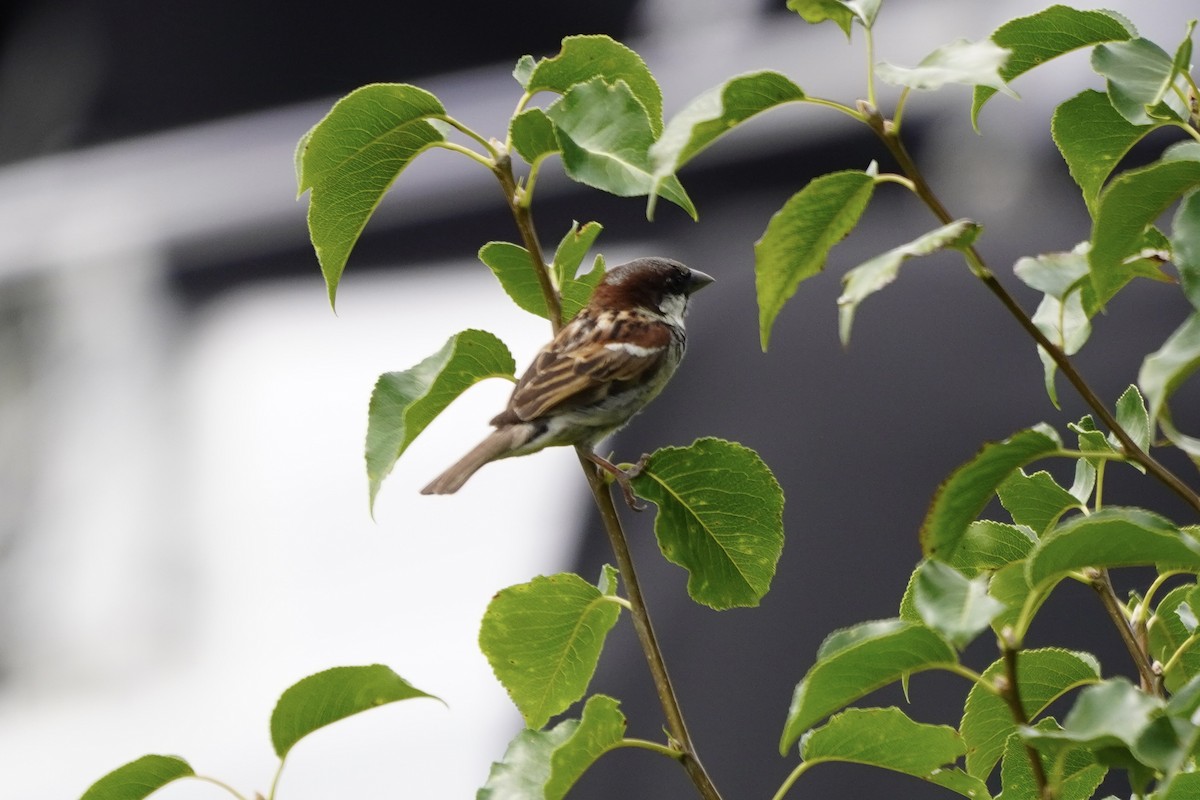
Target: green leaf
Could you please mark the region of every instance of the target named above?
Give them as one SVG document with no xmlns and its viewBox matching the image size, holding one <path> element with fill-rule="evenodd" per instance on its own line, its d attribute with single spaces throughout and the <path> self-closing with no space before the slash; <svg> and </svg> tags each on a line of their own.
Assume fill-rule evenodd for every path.
<svg viewBox="0 0 1200 800">
<path fill-rule="evenodd" d="M 1085 745 L 1092 749 L 1111 746 L 1134 747 L 1140 732 L 1149 725 L 1152 718 L 1162 707 L 1162 702 L 1137 689 L 1122 676 L 1086 686 L 1079 694 L 1074 704 L 1066 716 L 1061 730 L 1043 730 L 1025 729 L 1022 733 L 1023 740 L 1036 748 L 1056 742 L 1068 742 Z"/>
<path fill-rule="evenodd" d="M 926 561 L 918 571 L 914 591 L 915 606 L 925 624 L 961 650 L 989 626 L 990 622 L 1004 609 L 1004 605 L 987 594 L 987 577 L 969 578 L 953 568 L 935 561 Z"/>
<path fill-rule="evenodd" d="M 970 525 L 978 516 L 1001 484 L 1016 470 L 1059 449 L 1061 444 L 1053 430 L 1026 429 L 1001 442 L 986 444 L 973 459 L 957 469 L 938 489 L 921 529 L 920 538 L 923 550 L 927 557 L 945 561 L 951 559 Z"/>
<path fill-rule="evenodd" d="M 306 677 L 283 692 L 272 713 L 270 723 L 272 741 L 276 753 L 282 760 L 300 739 L 317 730 L 340 720 L 385 704 L 415 698 L 437 698 L 414 687 L 387 666 L 377 665 L 337 667 Z"/>
<path fill-rule="evenodd" d="M 191 766 L 180 757 L 161 755 L 146 755 L 116 769 L 96 781 L 83 795 L 81 800 L 141 800 L 169 783 L 179 779 L 196 775 Z"/>
<path fill-rule="evenodd" d="M 1073 517 L 1049 532 L 1036 546 L 1028 564 L 1028 575 L 1031 585 L 1037 586 L 1060 579 L 1070 572 L 1088 567 L 1103 568 L 1145 565 L 1153 565 L 1200 571 L 1200 543 L 1164 518 L 1141 509 L 1133 508 L 1108 507 L 1087 516 Z"/>
<path fill-rule="evenodd" d="M 574 574 L 565 573 L 547 577 L 540 576 L 527 583 L 512 586 L 497 593 L 489 605 L 482 622 L 479 639 L 481 649 L 530 728 L 537 729 L 583 696 L 594 672 L 606 635 L 618 619 L 620 607 L 598 588 Z"/>
<path fill-rule="evenodd" d="M 1139 371 L 1138 382 L 1148 402 L 1150 419 L 1158 421 L 1162 418 L 1169 399 L 1178 388 L 1200 365 L 1200 311 L 1191 314 L 1180 327 L 1175 330 L 1159 349 L 1145 358 Z"/>
<path fill-rule="evenodd" d="M 879 255 L 851 270 L 843 277 L 843 292 L 837 301 L 839 310 L 839 334 L 843 345 L 848 345 L 854 313 L 858 306 L 865 298 L 882 289 L 896 279 L 901 264 L 909 258 L 927 255 L 948 248 L 964 250 L 970 246 L 978 236 L 980 229 L 978 225 L 968 220 L 957 220 Z"/>
<path fill-rule="evenodd" d="M 381 484 L 403 452 L 434 418 L 465 390 L 484 378 L 501 377 L 512 379 L 516 364 L 505 345 L 489 332 L 467 330 L 452 336 L 438 352 L 408 370 L 383 374 L 378 380 L 372 394 L 369 409 L 366 455 L 370 500 L 372 507 Z"/>
<path fill-rule="evenodd" d="M 1185 196 L 1174 217 L 1170 239 L 1174 262 L 1178 270 L 1181 284 L 1185 295 L 1194 308 L 1200 311 L 1200 192 L 1193 191 Z"/>
<path fill-rule="evenodd" d="M 659 449 L 649 457 L 642 472 L 632 480 L 637 494 L 659 506 L 654 526 L 659 545 L 666 558 L 689 571 L 688 591 L 693 600 L 718 610 L 739 606 L 756 606 L 769 589 L 784 542 L 782 490 L 767 466 L 755 452 L 741 445 L 714 438 L 702 438 L 685 448 L 671 447 Z"/>
<path fill-rule="evenodd" d="M 1164 672 L 1164 682 L 1169 691 L 1175 692 L 1200 673 L 1200 642 L 1189 642 L 1191 634 L 1178 613 L 1179 609 L 1195 602 L 1196 583 L 1190 583 L 1175 588 L 1166 594 L 1159 603 L 1148 623 L 1149 651 L 1154 660 L 1164 665 L 1171 664 Z"/>
<path fill-rule="evenodd" d="M 594 290 L 602 281 L 606 273 L 604 258 L 598 254 L 594 261 L 592 269 L 576 278 L 570 278 L 563 283 L 561 300 L 564 321 L 574 317 L 589 301 Z"/>
<path fill-rule="evenodd" d="M 623 81 L 644 110 L 653 136 L 657 137 L 662 132 L 662 95 L 660 87 L 643 60 L 635 51 L 605 35 L 580 35 L 563 38 L 559 55 L 537 61 L 524 85 L 530 95 L 545 91 L 566 95 L 574 86 L 598 79 L 611 86 Z"/>
<path fill-rule="evenodd" d="M 794 294 L 800 282 L 817 274 L 823 269 L 830 250 L 854 228 L 873 194 L 876 178 L 867 172 L 841 171 L 817 177 L 789 199 L 771 219 L 766 230 L 754 246 L 756 284 L 759 308 L 761 344 L 765 352 L 774 322 L 786 301 Z"/>
<path fill-rule="evenodd" d="M 1101 676 L 1100 665 L 1091 654 L 1055 648 L 1024 650 L 1018 654 L 1017 677 L 1023 707 L 1027 718 L 1034 719 L 1054 701 L 1072 689 L 1098 681 Z M 966 745 L 966 769 L 969 774 L 981 779 L 987 778 L 1002 755 L 1006 740 L 1017 731 L 1011 710 L 1002 698 L 982 685 L 975 684 L 966 698 L 960 730 Z M 983 679 L 990 683 L 1005 674 L 1005 661 L 999 658 L 983 672 Z"/>
<path fill-rule="evenodd" d="M 532 799 L 561 800 L 586 769 L 602 755 L 619 744 L 624 734 L 625 719 L 614 699 L 603 695 L 594 695 L 587 700 L 580 720 L 568 719 L 545 731 L 523 730 L 511 741 L 502 761 L 493 764 L 486 785 L 477 792 L 476 800 L 528 800 Z"/>
<path fill-rule="evenodd" d="M 588 272 L 577 276 L 578 269 L 584 257 L 602 229 L 599 223 L 590 222 L 581 227 L 573 221 L 571 228 L 559 243 L 553 261 L 553 271 L 561 291 L 562 312 L 564 320 L 570 320 L 587 303 L 594 289 L 603 279 L 605 272 L 604 258 L 597 256 Z"/>
<path fill-rule="evenodd" d="M 1008 87 L 1000 72 L 1011 52 L 989 40 L 974 42 L 958 39 L 939 48 L 928 55 L 915 67 L 900 67 L 884 62 L 875 65 L 875 74 L 884 82 L 919 90 L 938 90 L 949 84 L 959 84 L 988 87 L 1014 97 L 1015 93 Z"/>
<path fill-rule="evenodd" d="M 800 747 L 801 758 L 810 764 L 839 761 L 878 767 L 920 778 L 928 779 L 933 772 L 954 762 L 965 752 L 965 746 L 957 731 L 950 726 L 923 724 L 912 720 L 897 707 L 864 709 L 852 708 L 831 717 L 826 724 L 813 730 L 803 737 Z"/>
<path fill-rule="evenodd" d="M 532 55 L 527 54 L 520 57 L 514 66 L 512 74 L 514 78 L 523 89 L 527 88 L 531 77 L 536 66 L 536 62 Z"/>
<path fill-rule="evenodd" d="M 1083 507 L 1077 498 L 1058 484 L 1048 472 L 1040 471 L 1028 476 L 1023 470 L 1017 469 L 996 488 L 1001 503 L 1011 516 L 1016 524 L 1026 526 L 1040 537 L 1048 529 L 1068 510 Z"/>
<path fill-rule="evenodd" d="M 1056 5 L 1032 15 L 1011 20 L 1001 25 L 990 37 L 995 44 L 1011 51 L 1011 55 L 1000 71 L 1000 77 L 1008 83 L 1033 68 L 1066 53 L 1103 42 L 1126 40 L 1135 35 L 1127 21 L 1112 12 L 1100 10 L 1084 11 L 1061 5 Z M 975 90 L 971 119 L 977 128 L 978 114 L 984 103 L 994 95 L 997 90 L 988 86 L 978 86 Z"/>
<path fill-rule="evenodd" d="M 1075 749 L 1061 754 L 1061 760 L 1046 754 L 1039 754 L 1045 775 L 1054 776 L 1056 785 L 1054 797 L 1058 800 L 1089 800 L 1107 773 L 1107 766 L 1097 763 L 1096 755 L 1086 749 Z M 1006 798 L 1038 798 L 1039 793 L 1027 752 L 1019 736 L 1011 736 L 1006 743 L 1001 770 L 1002 796 Z M 1053 719 L 1044 719 L 1035 727 L 1039 730 L 1055 731 L 1060 729 Z"/>
<path fill-rule="evenodd" d="M 361 87 L 338 101 L 324 118 L 302 139 L 296 155 L 299 192 L 311 191 L 308 218 L 309 231 L 327 286 L 332 305 L 349 255 L 371 215 L 394 180 L 423 151 L 444 141 L 443 135 L 425 120 L 447 114 L 437 97 L 417 87 L 404 84 L 373 84 Z"/>
<path fill-rule="evenodd" d="M 1099 198 L 1092 232 L 1089 264 L 1093 283 L 1099 302 L 1103 305 L 1123 286 L 1137 274 L 1129 258 L 1138 254 L 1146 229 L 1175 201 L 1200 185 L 1200 160 L 1164 159 L 1145 167 L 1126 171 L 1114 178 Z"/>
<path fill-rule="evenodd" d="M 592 221 L 581 226 L 573 220 L 571 227 L 558 244 L 552 262 L 554 275 L 560 287 L 575 277 L 584 258 L 602 230 L 600 223 Z"/>
<path fill-rule="evenodd" d="M 1142 37 L 1127 41 L 1097 46 L 1093 51 L 1091 60 L 1093 69 L 1106 79 L 1108 97 L 1113 107 L 1133 125 L 1144 125 L 1163 120 L 1186 121 L 1189 116 L 1186 100 L 1187 88 L 1186 81 L 1180 80 L 1174 59 L 1155 43 Z M 1181 98 L 1173 89 L 1182 91 Z"/>
<path fill-rule="evenodd" d="M 545 302 L 529 252 L 526 248 L 509 242 L 493 241 L 485 244 L 478 252 L 478 257 L 494 274 L 509 297 L 522 309 L 545 319 L 549 318 Z"/>
<path fill-rule="evenodd" d="M 668 122 L 661 135 L 650 149 L 656 186 L 723 135 L 755 115 L 785 103 L 804 100 L 806 96 L 802 89 L 781 73 L 770 71 L 761 71 L 732 78 L 696 97 Z M 658 194 L 652 193 L 649 199 L 652 205 Z"/>
<path fill-rule="evenodd" d="M 1028 602 L 1029 608 L 1027 613 L 1031 616 L 1035 614 L 1047 597 L 1049 589 L 1039 590 L 1034 596 L 1034 588 L 1029 583 L 1026 568 L 1026 561 L 1018 561 L 994 571 L 989 586 L 989 594 L 1005 605 L 1005 610 L 992 621 L 993 631 L 1000 635 L 1006 628 L 1014 628 L 1020 636 L 1030 620 L 1025 619 L 1025 625 L 1020 625 L 1022 612 Z"/>
<path fill-rule="evenodd" d="M 780 752 L 784 755 L 805 731 L 832 713 L 873 691 L 919 671 L 957 664 L 954 649 L 935 632 L 921 625 L 895 619 L 864 623 L 829 634 L 818 652 L 817 661 L 796 687 L 780 742 Z"/>
<path fill-rule="evenodd" d="M 697 217 L 694 206 L 677 178 L 669 177 L 660 182 L 654 178 L 649 150 L 657 134 L 644 107 L 626 82 L 609 83 L 598 77 L 584 83 L 576 84 L 547 108 L 546 113 L 556 127 L 564 168 L 570 178 L 580 183 L 623 197 L 650 195 L 654 191 L 681 207 L 692 217 Z"/>
<path fill-rule="evenodd" d="M 788 0 L 787 8 L 798 13 L 809 24 L 817 24 L 826 20 L 832 20 L 850 37 L 852 21 L 857 20 L 866 28 L 872 28 L 882 0 Z"/>
<path fill-rule="evenodd" d="M 950 567 L 972 576 L 984 571 L 995 570 L 1024 559 L 1032 549 L 1036 539 L 1029 528 L 987 520 L 980 520 L 971 523 L 950 560 L 946 562 Z"/>
<path fill-rule="evenodd" d="M 1090 214 L 1094 217 L 1101 188 L 1118 164 L 1137 142 L 1153 131 L 1168 123 L 1157 121 L 1142 125 L 1133 125 L 1115 110 L 1105 94 L 1094 90 L 1087 90 L 1058 106 L 1052 119 L 1052 136 L 1066 163 L 1073 178 L 1080 187 Z"/>
<path fill-rule="evenodd" d="M 1135 385 L 1130 385 L 1118 399 L 1116 406 L 1116 418 L 1118 423 L 1130 436 L 1136 445 L 1144 451 L 1149 451 L 1153 430 L 1147 409 L 1141 394 Z M 1110 434 L 1110 440 L 1114 447 L 1119 447 L 1119 443 Z"/>
<path fill-rule="evenodd" d="M 510 125 L 510 134 L 513 147 L 525 162 L 533 166 L 550 155 L 559 151 L 559 147 L 553 124 L 542 108 L 529 108 L 512 118 Z"/>
<path fill-rule="evenodd" d="M 1200 772 L 1178 773 L 1170 780 L 1156 787 L 1155 800 L 1192 800 L 1200 795 Z"/>
<path fill-rule="evenodd" d="M 1099 309 L 1087 272 L 1086 243 L 1067 253 L 1052 253 L 1019 259 L 1013 270 L 1024 283 L 1045 293 L 1032 319 L 1041 332 L 1068 355 L 1073 355 L 1086 343 L 1091 331 L 1090 318 Z M 1046 391 L 1052 402 L 1058 407 L 1057 393 L 1054 381 L 1058 366 L 1045 349 L 1039 346 L 1038 355 L 1043 364 Z"/>
</svg>

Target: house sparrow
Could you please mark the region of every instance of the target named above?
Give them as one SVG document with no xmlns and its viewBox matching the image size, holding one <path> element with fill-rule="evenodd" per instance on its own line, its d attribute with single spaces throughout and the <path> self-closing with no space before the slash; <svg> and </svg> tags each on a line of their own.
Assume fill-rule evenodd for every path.
<svg viewBox="0 0 1200 800">
<path fill-rule="evenodd" d="M 636 507 L 627 474 L 591 451 L 601 440 L 622 427 L 663 389 L 683 357 L 686 343 L 684 319 L 690 295 L 712 282 L 714 278 L 667 258 L 641 258 L 609 270 L 593 292 L 587 305 L 542 349 L 516 385 L 505 410 L 490 421 L 497 430 L 422 490 L 422 494 L 448 494 L 456 492 L 482 465 L 498 459 L 529 454 L 549 446 L 582 445 L 589 451 L 589 460 L 616 477 L 630 505 Z"/>
</svg>

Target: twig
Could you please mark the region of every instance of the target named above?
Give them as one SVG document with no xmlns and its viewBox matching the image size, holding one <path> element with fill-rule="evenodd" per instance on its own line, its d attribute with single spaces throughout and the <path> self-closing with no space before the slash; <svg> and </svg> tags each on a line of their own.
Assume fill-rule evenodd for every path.
<svg viewBox="0 0 1200 800">
<path fill-rule="evenodd" d="M 1021 698 L 1017 673 L 1018 650 L 1006 631 L 1000 636 L 1005 668 L 1004 684 L 1000 687 L 1000 694 L 1007 704 L 1017 725 L 1029 725 L 1029 718 L 1025 711 Z M 1025 743 L 1024 747 L 1031 766 L 1034 779 L 1039 797 L 1049 800 L 1052 796 L 1047 776 L 1039 754 L 1032 746 Z"/>
<path fill-rule="evenodd" d="M 685 723 L 642 593 L 620 519 L 617 513 L 608 482 L 589 458 L 589 453 L 585 447 L 576 447 L 580 462 L 585 472 L 612 548 L 631 608 L 631 615 L 636 632 L 647 660 L 656 690 L 666 718 L 667 729 L 673 741 L 671 746 L 678 751 L 678 757 L 701 796 L 707 800 L 720 800 L 721 796 L 697 756 Z"/>
</svg>

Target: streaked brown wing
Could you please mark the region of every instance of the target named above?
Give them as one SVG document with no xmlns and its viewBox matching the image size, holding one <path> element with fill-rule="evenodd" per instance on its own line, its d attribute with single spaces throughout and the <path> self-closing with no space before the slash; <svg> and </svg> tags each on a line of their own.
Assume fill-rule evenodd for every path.
<svg viewBox="0 0 1200 800">
<path fill-rule="evenodd" d="M 657 369 L 666 356 L 670 337 L 669 330 L 659 331 L 653 326 L 654 334 L 640 338 L 644 343 L 634 346 L 610 347 L 600 341 L 590 341 L 570 349 L 556 349 L 559 339 L 538 355 L 515 389 L 508 408 L 523 420 L 532 420 L 562 405 L 584 405 L 603 399 L 613 383 L 632 380 L 650 370 Z"/>
</svg>

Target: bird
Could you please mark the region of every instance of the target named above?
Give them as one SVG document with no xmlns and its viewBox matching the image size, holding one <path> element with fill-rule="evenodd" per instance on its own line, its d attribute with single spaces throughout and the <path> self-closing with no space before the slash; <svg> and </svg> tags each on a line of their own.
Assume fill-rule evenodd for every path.
<svg viewBox="0 0 1200 800">
<path fill-rule="evenodd" d="M 710 276 L 667 257 L 642 257 L 608 270 L 582 309 L 541 349 L 515 386 L 505 409 L 489 422 L 496 429 L 466 455 L 421 490 L 424 495 L 454 494 L 486 463 L 505 458 L 530 454 L 552 446 L 581 445 L 590 461 L 616 478 L 630 507 L 640 510 L 629 484 L 630 475 L 593 451 L 596 445 L 622 427 L 662 391 L 678 367 L 686 348 L 685 315 L 692 295 L 715 280 Z"/>
</svg>

